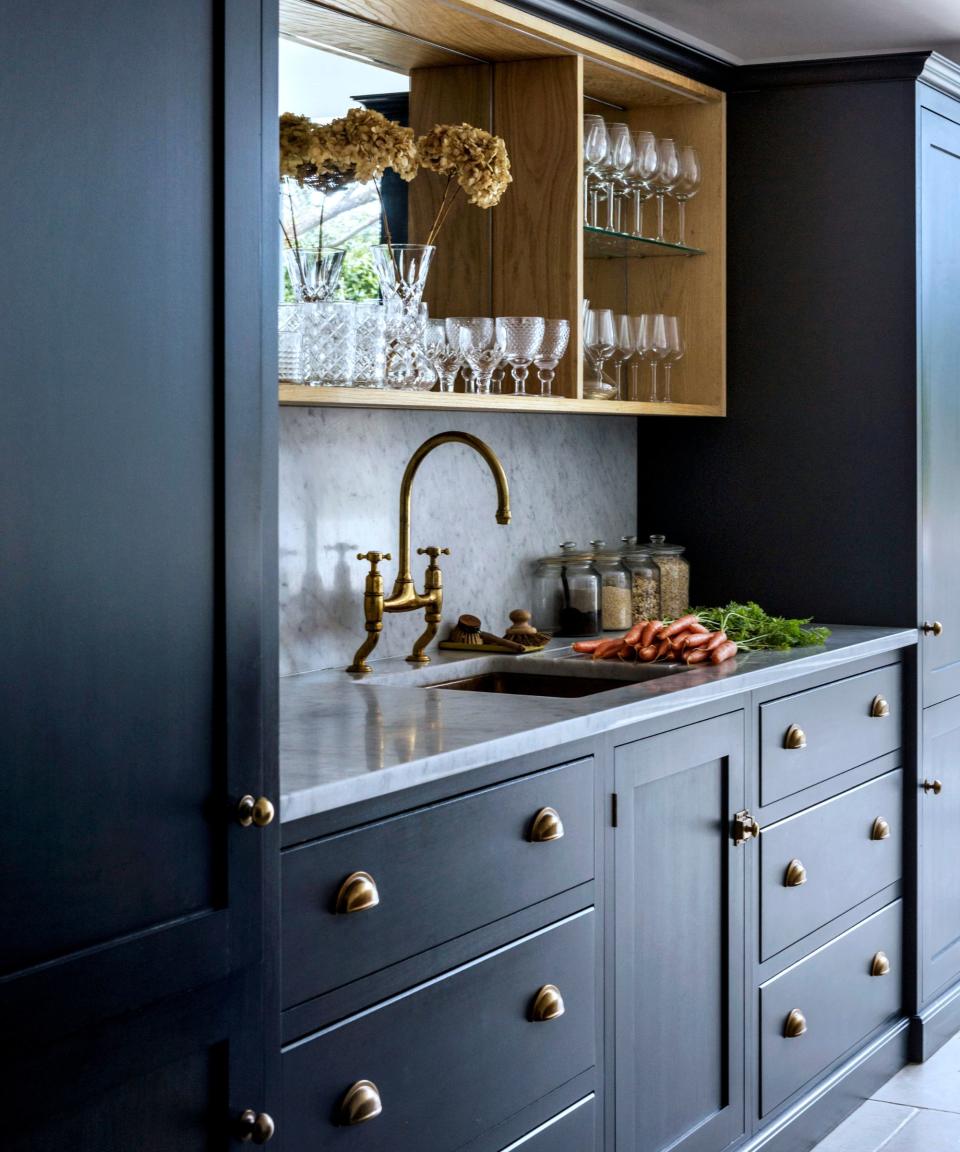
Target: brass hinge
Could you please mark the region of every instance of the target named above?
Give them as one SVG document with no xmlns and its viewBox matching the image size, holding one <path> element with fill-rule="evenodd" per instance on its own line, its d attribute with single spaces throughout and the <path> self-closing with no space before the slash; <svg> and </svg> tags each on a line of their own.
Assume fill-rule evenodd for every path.
<svg viewBox="0 0 960 1152">
<path fill-rule="evenodd" d="M 618 794 L 614 792 L 611 795 L 611 823 L 614 828 L 618 827 Z"/>
</svg>

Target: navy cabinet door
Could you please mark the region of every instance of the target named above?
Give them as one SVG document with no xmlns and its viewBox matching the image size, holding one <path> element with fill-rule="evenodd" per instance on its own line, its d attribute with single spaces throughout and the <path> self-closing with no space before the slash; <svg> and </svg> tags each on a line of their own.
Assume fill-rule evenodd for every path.
<svg viewBox="0 0 960 1152">
<path fill-rule="evenodd" d="M 922 638 L 923 705 L 931 705 L 960 693 L 960 412 L 960 125 L 925 109 L 921 111 L 920 308 L 920 374 L 922 421 L 922 504 L 921 527 L 922 608 L 925 621 L 939 621 L 944 628 L 939 637 L 929 633 Z"/>
<path fill-rule="evenodd" d="M 745 1132 L 744 1075 L 744 857 L 749 848 L 734 846 L 731 836 L 732 815 L 744 805 L 743 712 L 736 712 L 617 748 L 614 783 L 618 798 L 618 826 L 615 831 L 616 1143 L 617 1152 L 716 1152 Z"/>
<path fill-rule="evenodd" d="M 54 1071 L 69 1037 L 89 1036 L 61 1089 L 73 1081 L 122 1103 L 126 1091 L 106 1082 L 123 1070 L 101 1059 L 103 1082 L 88 1079 L 101 1030 L 161 999 L 170 1007 L 155 1023 L 150 1046 L 172 1045 L 166 1072 L 145 1071 L 129 1099 L 166 1101 L 176 1085 L 204 1072 L 226 1109 L 226 1070 L 244 1045 L 262 1068 L 262 1005 L 252 992 L 225 997 L 235 1009 L 198 1031 L 201 1012 L 186 1009 L 204 987 L 232 988 L 236 974 L 258 972 L 271 922 L 278 826 L 241 828 L 233 814 L 242 794 L 277 798 L 273 714 L 274 675 L 273 418 L 264 283 L 275 278 L 270 248 L 275 190 L 275 94 L 267 92 L 274 41 L 256 0 L 167 0 L 157 3 L 7 0 L 0 49 L 0 261 L 0 482 L 4 515 L 0 536 L 0 746 L 5 814 L 0 846 L 5 928 L 0 939 L 0 1014 L 18 1055 L 45 1045 Z M 45 1098 L 45 1117 L 56 1107 L 56 1093 Z M 152 1146 L 130 1135 L 123 1148 Z"/>
</svg>

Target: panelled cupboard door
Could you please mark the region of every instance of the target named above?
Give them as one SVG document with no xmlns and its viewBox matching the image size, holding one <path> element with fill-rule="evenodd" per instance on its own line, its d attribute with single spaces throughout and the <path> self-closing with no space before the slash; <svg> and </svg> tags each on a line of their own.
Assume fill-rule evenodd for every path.
<svg viewBox="0 0 960 1152">
<path fill-rule="evenodd" d="M 923 703 L 927 706 L 960 694 L 960 442 L 960 125 L 925 109 L 921 111 L 920 246 L 920 382 L 922 419 L 921 482 L 922 608 L 924 621 L 941 623 L 942 634 L 927 633 L 921 641 L 923 668 Z"/>
<path fill-rule="evenodd" d="M 922 961 L 922 999 L 927 1002 L 960 976 L 960 869 L 957 864 L 960 841 L 960 701 L 959 697 L 924 710 L 922 717 L 922 778 L 931 786 L 919 793 L 920 913 L 919 931 Z M 936 781 L 941 785 L 939 792 L 934 791 Z"/>
<path fill-rule="evenodd" d="M 0 186 L 4 274 L 0 283 L 0 488 L 6 495 L 0 541 L 0 743 L 5 817 L 0 852 L 5 927 L 0 940 L 0 1008 L 5 1030 L 45 1042 L 258 964 L 263 949 L 265 853 L 277 853 L 278 827 L 240 827 L 234 809 L 243 794 L 276 796 L 275 765 L 262 719 L 271 693 L 262 621 L 273 593 L 265 573 L 261 485 L 273 433 L 263 404 L 262 27 L 259 0 L 165 0 L 154 3 L 5 0 L 0 45 Z M 190 1071 L 184 1064 L 161 1077 L 169 1085 Z"/>
<path fill-rule="evenodd" d="M 619 747 L 614 755 L 618 815 L 615 842 L 616 1152 L 716 1152 L 745 1132 L 744 1075 L 744 859 L 748 846 L 734 846 L 731 834 L 732 815 L 744 806 L 743 712 L 736 712 Z"/>
</svg>

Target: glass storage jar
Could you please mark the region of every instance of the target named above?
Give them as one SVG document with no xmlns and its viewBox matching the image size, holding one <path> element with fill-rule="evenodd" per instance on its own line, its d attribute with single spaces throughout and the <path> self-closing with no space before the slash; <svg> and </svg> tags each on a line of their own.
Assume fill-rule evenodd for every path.
<svg viewBox="0 0 960 1152">
<path fill-rule="evenodd" d="M 624 553 L 622 559 L 630 575 L 631 603 L 631 623 L 659 618 L 661 614 L 661 600 L 660 573 L 657 563 L 652 559 L 650 551 L 644 547 L 638 547 L 635 538 L 624 538 L 624 542 L 629 548 Z"/>
<path fill-rule="evenodd" d="M 595 539 L 591 542 L 594 558 L 594 566 L 601 575 L 601 626 L 604 631 L 622 632 L 628 630 L 633 622 L 631 607 L 631 575 L 622 560 L 619 550 L 607 551 L 605 541 Z"/>
<path fill-rule="evenodd" d="M 564 542 L 557 555 L 544 557 L 537 563 L 534 576 L 534 622 L 539 629 L 567 637 L 594 636 L 600 631 L 601 576 L 594 566 L 592 553 L 579 550 L 575 542 Z"/>
<path fill-rule="evenodd" d="M 650 535 L 649 551 L 660 570 L 660 613 L 662 617 L 675 619 L 683 615 L 689 606 L 689 563 L 683 555 L 684 547 L 679 545 L 667 543 L 663 535 Z"/>
</svg>

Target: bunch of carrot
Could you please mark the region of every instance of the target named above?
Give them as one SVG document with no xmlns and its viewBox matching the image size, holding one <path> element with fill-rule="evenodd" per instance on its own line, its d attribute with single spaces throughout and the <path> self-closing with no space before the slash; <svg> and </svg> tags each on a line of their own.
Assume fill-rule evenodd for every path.
<svg viewBox="0 0 960 1152">
<path fill-rule="evenodd" d="M 724 631 L 712 631 L 701 623 L 697 615 L 687 615 L 670 622 L 651 620 L 637 622 L 623 637 L 617 638 L 574 642 L 573 651 L 589 655 L 594 659 L 614 659 L 645 662 L 661 660 L 692 665 L 703 663 L 720 664 L 736 655 L 737 645 L 729 639 Z"/>
</svg>

